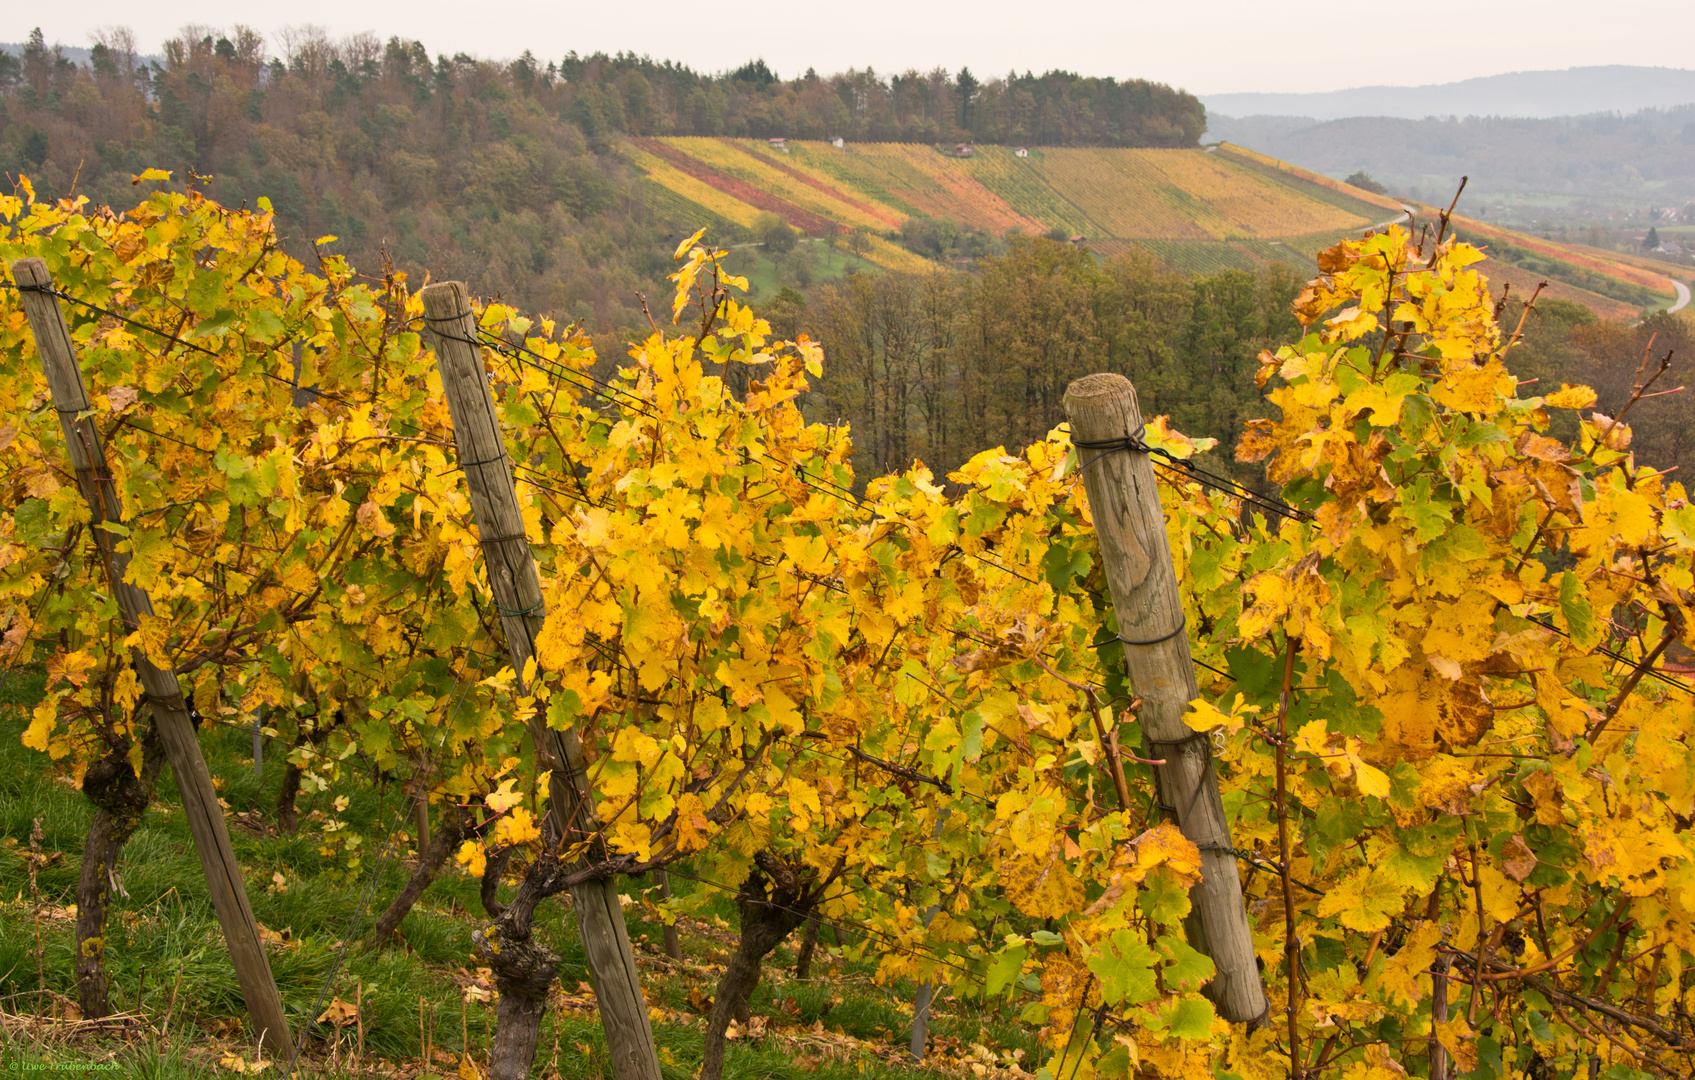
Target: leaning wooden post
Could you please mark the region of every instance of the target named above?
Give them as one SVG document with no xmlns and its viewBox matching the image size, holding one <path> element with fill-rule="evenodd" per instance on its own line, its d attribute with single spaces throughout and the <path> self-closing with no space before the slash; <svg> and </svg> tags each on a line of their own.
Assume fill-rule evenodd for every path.
<svg viewBox="0 0 1695 1080">
<path fill-rule="evenodd" d="M 1191 945 L 1212 958 L 1217 973 L 1205 991 L 1225 1020 L 1247 1023 L 1265 1016 L 1267 1004 L 1256 960 L 1233 846 L 1205 734 L 1190 730 L 1182 718 L 1199 694 L 1155 474 L 1147 453 L 1129 447 L 1140 442 L 1142 419 L 1134 387 L 1117 374 L 1094 374 L 1072 382 L 1065 397 L 1073 442 L 1084 465 L 1083 476 L 1130 679 L 1142 703 L 1137 716 L 1151 757 L 1166 759 L 1157 769 L 1160 790 L 1184 835 L 1201 848 L 1203 879 L 1190 892 L 1192 908 L 1184 926 Z"/>
<path fill-rule="evenodd" d="M 544 601 L 480 348 L 477 344 L 478 325 L 463 282 L 442 282 L 422 289 L 426 328 L 434 348 L 493 593 L 507 641 L 510 660 L 521 688 L 526 662 L 535 654 L 535 639 L 545 625 Z M 589 880 L 570 890 L 607 1040 L 615 1080 L 660 1080 L 658 1056 L 614 877 Z M 529 720 L 530 735 L 551 774 L 548 825 L 550 841 L 583 832 L 597 820 L 578 732 L 551 730 L 538 711 Z"/>
<path fill-rule="evenodd" d="M 292 1052 L 288 1023 L 258 931 L 219 803 L 174 670 L 157 667 L 139 647 L 132 649 L 132 662 L 151 708 L 182 799 L 210 893 L 253 1025 L 263 1045 L 274 1056 Z M 92 512 L 92 531 L 125 626 L 133 633 L 154 610 L 147 590 L 125 580 L 131 555 L 117 546 L 124 533 L 109 531 L 104 524 L 122 525 L 122 507 L 108 466 L 98 423 L 93 417 L 68 327 L 55 295 L 46 263 L 37 257 L 15 261 L 10 267 L 37 345 L 78 484 Z"/>
</svg>

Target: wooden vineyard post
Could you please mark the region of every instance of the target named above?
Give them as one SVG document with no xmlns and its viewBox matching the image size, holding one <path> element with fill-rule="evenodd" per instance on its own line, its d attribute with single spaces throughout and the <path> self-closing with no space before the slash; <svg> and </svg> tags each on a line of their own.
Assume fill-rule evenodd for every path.
<svg viewBox="0 0 1695 1080">
<path fill-rule="evenodd" d="M 1256 960 L 1229 827 L 1221 801 L 1207 737 L 1188 728 L 1182 718 L 1199 694 L 1153 466 L 1146 452 L 1128 448 L 1124 441 L 1140 442 L 1142 420 L 1134 387 L 1117 374 L 1095 374 L 1071 382 L 1065 397 L 1073 442 L 1083 463 L 1083 476 L 1130 679 L 1142 703 L 1138 716 L 1150 757 L 1166 759 L 1156 770 L 1162 796 L 1184 834 L 1201 849 L 1203 878 L 1190 892 L 1192 908 L 1184 926 L 1190 944 L 1213 960 L 1217 973 L 1205 991 L 1222 1017 L 1233 1022 L 1252 1022 L 1266 1015 L 1267 1003 Z"/>
<path fill-rule="evenodd" d="M 674 961 L 680 961 L 682 957 L 678 927 L 675 922 L 665 924 L 663 931 L 663 943 L 667 957 Z M 655 871 L 655 878 L 662 900 L 670 900 L 672 896 L 667 870 L 660 868 Z"/>
<path fill-rule="evenodd" d="M 434 348 L 491 584 L 519 685 L 546 619 L 540 585 L 477 337 L 478 326 L 463 282 L 442 282 L 422 289 L 426 330 Z M 616 1080 L 660 1080 L 659 1062 L 633 951 L 629 941 L 615 878 L 592 879 L 570 889 Z M 539 712 L 529 719 L 529 731 L 544 766 L 552 770 L 546 834 L 551 844 L 570 833 L 582 833 L 597 820 L 578 732 L 551 730 Z"/>
<path fill-rule="evenodd" d="M 139 647 L 132 650 L 132 662 L 148 702 L 179 789 L 210 894 L 259 1044 L 274 1056 L 292 1052 L 288 1022 L 267 959 L 215 791 L 175 671 L 156 666 Z M 80 373 L 72 340 L 43 259 L 31 258 L 14 261 L 11 270 L 35 338 L 78 485 L 93 514 L 91 528 L 125 626 L 133 632 L 153 609 L 147 590 L 125 580 L 130 555 L 116 548 L 122 534 L 104 529 L 103 524 L 122 525 L 122 508 L 105 456 L 103 441 Z"/>
</svg>

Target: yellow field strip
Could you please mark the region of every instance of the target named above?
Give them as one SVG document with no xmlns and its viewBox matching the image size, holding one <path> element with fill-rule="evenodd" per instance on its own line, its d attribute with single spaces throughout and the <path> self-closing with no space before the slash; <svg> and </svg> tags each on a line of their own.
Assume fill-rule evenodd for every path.
<svg viewBox="0 0 1695 1080">
<path fill-rule="evenodd" d="M 1214 210 L 1254 238 L 1268 239 L 1368 225 L 1367 219 L 1288 188 L 1279 189 L 1251 170 L 1214 155 L 1181 150 L 1149 150 L 1138 152 L 1167 177 L 1172 184 L 1207 203 Z"/>
<path fill-rule="evenodd" d="M 760 213 L 758 209 L 721 191 L 709 184 L 690 176 L 666 162 L 635 147 L 625 147 L 629 159 L 646 173 L 650 179 L 679 196 L 700 205 L 713 213 L 744 227 L 750 227 Z"/>
<path fill-rule="evenodd" d="M 885 216 L 868 212 L 799 179 L 766 162 L 763 154 L 749 153 L 720 139 L 701 137 L 677 137 L 664 139 L 665 143 L 714 168 L 778 195 L 795 205 L 852 228 L 859 227 L 882 230 L 898 226 L 900 218 L 896 217 L 892 222 Z"/>
</svg>

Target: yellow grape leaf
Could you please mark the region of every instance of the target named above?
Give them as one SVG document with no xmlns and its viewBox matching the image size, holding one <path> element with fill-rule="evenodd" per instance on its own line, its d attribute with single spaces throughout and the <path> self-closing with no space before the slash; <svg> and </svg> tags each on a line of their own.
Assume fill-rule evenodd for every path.
<svg viewBox="0 0 1695 1080">
<path fill-rule="evenodd" d="M 1346 759 L 1352 766 L 1356 783 L 1362 795 L 1387 798 L 1391 790 L 1390 780 L 1385 773 L 1364 761 L 1358 754 L 1359 739 L 1347 739 Z"/>
<path fill-rule="evenodd" d="M 538 825 L 527 808 L 515 807 L 498 821 L 495 832 L 495 839 L 501 843 L 514 845 L 526 843 L 539 838 L 541 834 Z"/>
<path fill-rule="evenodd" d="M 73 652 L 56 655 L 48 659 L 46 666 L 49 687 L 62 680 L 80 687 L 86 684 L 89 672 L 98 665 L 98 660 L 86 651 L 78 650 Z"/>
<path fill-rule="evenodd" d="M 1161 865 L 1172 871 L 1184 886 L 1192 885 L 1200 880 L 1201 858 L 1199 848 L 1174 825 L 1163 823 L 1145 831 L 1128 845 L 1117 861 L 1124 862 L 1133 850 L 1134 862 L 1124 870 L 1124 880 L 1131 882 L 1140 882 Z"/>
<path fill-rule="evenodd" d="M 1617 490 L 1612 493 L 1609 502 L 1616 534 L 1623 543 L 1633 546 L 1645 545 L 1653 538 L 1657 538 L 1658 530 L 1653 507 L 1643 495 L 1631 490 Z"/>
<path fill-rule="evenodd" d="M 1506 875 L 1516 882 L 1523 883 L 1535 869 L 1538 861 L 1534 853 L 1524 841 L 1522 834 L 1514 833 L 1503 847 L 1503 865 Z"/>
<path fill-rule="evenodd" d="M 456 862 L 465 867 L 467 873 L 474 878 L 481 878 L 486 867 L 486 852 L 481 843 L 475 840 L 465 840 L 455 855 Z"/>
<path fill-rule="evenodd" d="M 516 782 L 516 778 L 507 778 L 500 785 L 497 790 L 487 795 L 484 800 L 487 806 L 497 814 L 503 813 L 522 802 L 523 795 L 511 791 Z"/>
<path fill-rule="evenodd" d="M 1247 703 L 1245 695 L 1239 692 L 1230 708 L 1230 712 L 1226 713 L 1203 699 L 1197 699 L 1190 703 L 1190 710 L 1183 717 L 1185 723 L 1192 729 L 1198 731 L 1210 731 L 1221 727 L 1230 732 L 1239 731 L 1247 722 L 1249 716 L 1260 712 L 1260 706 Z"/>
<path fill-rule="evenodd" d="M 1001 863 L 999 876 L 1008 898 L 1019 911 L 1034 918 L 1059 918 L 1083 909 L 1085 896 L 1084 885 L 1070 871 L 1063 860 L 1054 855 L 1041 856 L 1021 853 Z"/>
<path fill-rule="evenodd" d="M 353 1022 L 359 1013 L 354 1005 L 334 996 L 329 1004 L 317 1018 L 318 1023 L 328 1023 L 338 1028 Z"/>
<path fill-rule="evenodd" d="M 1491 357 L 1486 363 L 1479 365 L 1468 363 L 1457 363 L 1450 366 L 1431 396 L 1439 403 L 1461 412 L 1476 412 L 1490 415 L 1498 411 L 1501 398 L 1514 392 L 1515 383 L 1498 358 Z"/>
<path fill-rule="evenodd" d="M 707 229 L 702 228 L 681 242 L 675 250 L 673 260 L 679 260 L 700 241 Z"/>
<path fill-rule="evenodd" d="M 1441 927 L 1433 922 L 1425 922 L 1412 932 L 1395 955 L 1383 958 L 1381 968 L 1375 979 L 1375 987 L 1394 997 L 1398 997 L 1407 1007 L 1414 1007 L 1424 998 L 1429 986 L 1427 972 L 1441 940 Z"/>
<path fill-rule="evenodd" d="M 1561 389 L 1544 397 L 1544 405 L 1552 407 L 1578 409 L 1589 408 L 1597 402 L 1597 393 L 1588 386 L 1563 383 Z"/>
<path fill-rule="evenodd" d="M 1393 916 L 1398 915 L 1404 906 L 1403 890 L 1392 876 L 1380 870 L 1364 868 L 1354 871 L 1327 892 L 1318 904 L 1317 912 L 1321 917 L 1338 916 L 1342 925 L 1350 929 L 1371 933 L 1388 927 Z"/>
<path fill-rule="evenodd" d="M 1439 1042 L 1453 1058 L 1457 1073 L 1462 1074 L 1473 1072 L 1477 1067 L 1478 1056 L 1473 1033 L 1462 1015 L 1443 1022 L 1433 1022 L 1432 1026 Z"/>
</svg>

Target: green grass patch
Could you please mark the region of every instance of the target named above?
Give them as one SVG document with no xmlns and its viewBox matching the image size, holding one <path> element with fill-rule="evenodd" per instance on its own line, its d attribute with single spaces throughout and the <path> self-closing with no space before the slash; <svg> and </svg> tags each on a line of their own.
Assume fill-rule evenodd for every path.
<svg viewBox="0 0 1695 1080">
<path fill-rule="evenodd" d="M 41 695 L 41 671 L 21 669 L 0 682 L 0 843 L 17 842 L 0 850 L 0 1006 L 9 1014 L 0 1044 L 0 1073 L 48 1068 L 100 1080 L 131 1076 L 167 1079 L 239 1076 L 219 1062 L 232 1056 L 254 1061 L 242 1000 L 168 768 L 141 826 L 124 849 L 120 879 L 127 896 L 113 896 L 106 937 L 113 1006 L 128 1019 L 105 1028 L 76 1024 L 72 910 L 80 853 L 93 809 L 58 764 L 20 744 L 29 708 Z M 364 1057 L 356 1061 L 357 1029 L 320 1026 L 306 1058 L 309 1072 L 326 1077 L 383 1075 L 415 1080 L 456 1077 L 462 1053 L 481 1061 L 493 1031 L 495 1011 L 471 948 L 481 913 L 477 882 L 452 869 L 438 878 L 400 927 L 401 945 L 374 953 L 350 946 L 401 886 L 416 848 L 403 784 L 349 758 L 343 777 L 324 792 L 300 795 L 297 835 L 256 834 L 236 816 L 269 821 L 283 774 L 281 747 L 269 748 L 260 773 L 252 765 L 250 728 L 230 724 L 201 732 L 201 745 L 224 802 L 256 919 L 284 940 L 269 946 L 273 972 L 296 1030 L 333 998 L 362 1004 Z M 798 933 L 769 959 L 751 1011 L 768 1022 L 766 1035 L 729 1044 L 726 1080 L 887 1080 L 961 1072 L 957 1060 L 974 1042 L 1033 1063 L 1039 1055 L 1033 1032 L 1016 1020 L 1016 1006 L 988 1009 L 941 994 L 930 1019 L 933 1069 L 906 1061 L 916 986 L 874 984 L 875 958 L 849 960 L 826 931 L 814 959 L 812 980 L 792 978 Z M 680 928 L 685 960 L 677 965 L 662 956 L 663 926 L 640 902 L 628 908 L 628 929 L 638 953 L 666 1080 L 688 1080 L 699 1066 L 705 1006 L 736 937 L 732 898 L 715 889 Z M 568 905 L 549 903 L 537 915 L 537 936 L 561 957 L 560 994 L 543 1022 L 535 1075 L 546 1079 L 612 1075 L 592 997 L 579 991 L 588 974 Z M 334 817 L 362 837 L 358 867 L 325 841 L 323 826 Z M 705 887 L 675 873 L 671 888 L 684 897 Z M 644 877 L 622 885 L 635 898 L 656 883 Z M 851 256 L 839 248 L 834 260 L 844 273 Z M 385 865 L 381 855 L 390 832 L 394 850 Z"/>
</svg>

